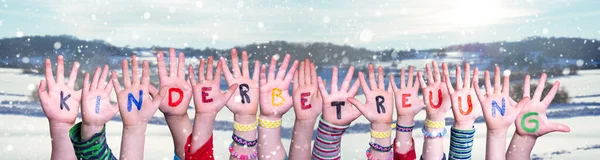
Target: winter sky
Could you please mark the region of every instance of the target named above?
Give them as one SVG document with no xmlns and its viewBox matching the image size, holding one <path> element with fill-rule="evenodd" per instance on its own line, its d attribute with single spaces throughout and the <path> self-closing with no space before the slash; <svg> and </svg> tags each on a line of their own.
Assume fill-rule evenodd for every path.
<svg viewBox="0 0 600 160">
<path fill-rule="evenodd" d="M 304 0 L 288 1 L 266 0 L 210 0 L 196 1 L 172 0 L 0 0 L 0 38 L 39 35 L 52 35 L 69 34 L 86 40 L 101 39 L 118 46 L 147 47 L 154 45 L 177 47 L 187 47 L 202 48 L 206 47 L 225 48 L 252 43 L 260 43 L 275 40 L 283 40 L 295 42 L 329 42 L 373 49 L 397 48 L 401 49 L 412 48 L 421 49 L 443 47 L 448 45 L 471 42 L 516 41 L 529 36 L 563 36 L 567 37 L 600 38 L 600 1 L 596 0 L 366 0 L 338 0 L 318 1 Z"/>
</svg>

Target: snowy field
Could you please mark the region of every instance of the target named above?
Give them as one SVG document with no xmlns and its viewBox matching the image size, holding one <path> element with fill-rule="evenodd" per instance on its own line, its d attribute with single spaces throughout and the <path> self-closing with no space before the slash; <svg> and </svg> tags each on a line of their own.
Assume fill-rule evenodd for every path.
<svg viewBox="0 0 600 160">
<path fill-rule="evenodd" d="M 18 115 L 2 115 L 0 117 L 0 158 L 5 159 L 49 159 L 51 147 L 47 119 L 43 118 Z M 557 122 L 566 124 L 571 127 L 572 132 L 568 134 L 560 133 L 549 134 L 538 140 L 537 145 L 533 152 L 539 156 L 546 158 L 561 159 L 590 159 L 590 157 L 600 156 L 599 150 L 576 150 L 576 148 L 586 147 L 594 145 L 600 145 L 600 128 L 591 126 L 597 126 L 596 122 L 600 121 L 600 117 L 579 117 L 575 118 L 552 120 Z M 24 101 L 29 100 L 29 96 L 43 76 L 21 74 L 21 69 L 0 69 L 0 85 L 0 101 Z M 561 82 L 562 87 L 568 90 L 573 102 L 600 102 L 600 91 L 590 86 L 600 86 L 600 70 L 579 71 L 579 75 L 566 77 L 552 78 L 550 82 L 557 80 Z M 167 125 L 148 125 L 146 136 L 145 159 L 171 159 L 173 152 L 172 141 Z M 369 139 L 368 133 L 360 134 L 345 134 L 342 149 L 344 159 L 365 159 L 364 151 L 368 147 L 367 143 Z M 231 131 L 214 131 L 215 155 L 218 160 L 227 157 L 227 146 L 230 142 Z M 121 122 L 112 121 L 107 124 L 108 142 L 115 154 L 119 153 L 121 129 Z M 475 125 L 477 130 L 473 153 L 474 159 L 483 159 L 485 152 L 485 123 L 480 123 Z M 283 117 L 283 127 L 288 128 L 293 127 L 294 116 L 293 109 Z M 226 109 L 222 109 L 216 120 L 231 121 L 234 116 Z M 419 132 L 414 132 L 417 154 L 421 154 L 423 135 Z M 571 154 L 555 155 L 550 155 L 551 152 L 562 150 L 571 151 Z M 423 110 L 415 119 L 422 120 L 426 117 Z M 284 148 L 289 148 L 290 139 L 283 139 Z M 362 117 L 353 123 L 369 123 Z M 446 136 L 444 146 L 448 151 L 449 136 Z M 509 142 L 513 132 L 509 132 L 507 143 Z M 158 112 L 154 116 L 163 117 L 162 113 Z M 189 115 L 193 116 L 193 110 L 189 110 Z M 358 98 L 364 101 L 364 96 L 358 96 Z M 452 117 L 452 113 L 448 112 L 447 117 Z M 33 152 L 37 154 L 29 154 Z"/>
</svg>

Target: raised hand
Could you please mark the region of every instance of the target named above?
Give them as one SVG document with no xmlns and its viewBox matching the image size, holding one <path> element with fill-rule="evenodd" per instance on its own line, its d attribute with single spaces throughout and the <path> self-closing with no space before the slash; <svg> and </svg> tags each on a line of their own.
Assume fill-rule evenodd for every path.
<svg viewBox="0 0 600 160">
<path fill-rule="evenodd" d="M 216 115 L 224 106 L 228 102 L 238 86 L 238 84 L 232 84 L 226 92 L 222 92 L 220 88 L 221 76 L 223 63 L 219 60 L 215 73 L 213 77 L 213 65 L 214 61 L 212 56 L 209 56 L 207 64 L 208 68 L 205 76 L 205 59 L 201 59 L 198 70 L 198 81 L 196 81 L 193 68 L 191 65 L 188 67 L 188 71 L 189 79 L 191 83 L 193 90 L 193 94 L 196 111 L 196 114 L 209 114 Z"/>
<path fill-rule="evenodd" d="M 44 112 L 50 123 L 58 123 L 70 125 L 73 125 L 79 111 L 79 106 L 81 98 L 81 91 L 76 91 L 74 87 L 77 76 L 79 66 L 79 62 L 74 62 L 69 78 L 69 82 L 65 83 L 64 76 L 64 59 L 62 55 L 58 55 L 58 62 L 56 70 L 56 82 L 53 75 L 51 61 L 46 58 L 45 65 L 45 72 L 46 80 L 41 80 L 38 90 L 38 94 L 40 99 L 40 103 Z M 47 86 L 48 90 L 45 90 Z"/>
<path fill-rule="evenodd" d="M 477 68 L 475 68 L 474 73 L 473 86 L 475 90 L 477 96 L 481 104 L 482 108 L 488 131 L 497 131 L 506 132 L 509 126 L 513 123 L 517 116 L 520 112 L 522 106 L 517 106 L 515 101 L 509 96 L 510 91 L 509 90 L 510 88 L 509 75 L 504 75 L 504 78 L 502 86 L 500 84 L 500 69 L 497 65 L 495 68 L 495 82 L 493 88 L 492 88 L 490 79 L 490 75 L 489 71 L 485 71 L 484 76 L 486 92 L 480 91 L 478 83 L 478 77 L 479 73 Z"/>
<path fill-rule="evenodd" d="M 474 121 L 480 115 L 481 111 L 481 104 L 474 90 L 471 86 L 472 85 L 470 71 L 470 64 L 465 62 L 464 75 L 464 85 L 461 75 L 461 70 L 460 66 L 456 66 L 456 89 L 452 85 L 450 79 L 447 65 L 443 65 L 444 78 L 452 101 L 452 109 L 454 117 L 455 122 L 454 126 L 458 129 L 462 129 L 467 130 L 472 129 Z"/>
<path fill-rule="evenodd" d="M 439 70 L 437 62 L 433 60 L 432 64 L 433 68 L 433 75 L 428 63 L 426 65 L 427 79 L 427 84 L 424 80 L 420 71 L 417 72 L 417 76 L 419 80 L 421 87 L 422 92 L 426 107 L 427 118 L 434 121 L 443 121 L 445 117 L 445 113 L 450 109 L 451 103 L 450 97 L 446 83 L 450 83 L 442 79 Z"/>
<path fill-rule="evenodd" d="M 232 98 L 229 98 L 226 104 L 227 108 L 236 115 L 244 115 L 251 118 L 255 118 L 258 109 L 259 91 L 259 76 L 260 63 L 255 60 L 254 71 L 251 78 L 249 70 L 248 53 L 245 51 L 242 52 L 242 68 L 240 72 L 240 70 L 237 50 L 232 48 L 231 54 L 233 74 L 230 70 L 225 59 L 221 57 L 220 61 L 222 64 L 224 76 L 229 86 L 236 84 L 238 84 L 238 87 L 233 94 Z M 210 65 L 207 73 L 207 77 L 211 76 L 212 69 Z"/>
<path fill-rule="evenodd" d="M 155 112 L 156 112 L 163 97 L 157 96 L 159 95 L 155 89 L 151 93 L 149 80 L 150 72 L 148 61 L 143 61 L 142 77 L 140 82 L 137 57 L 134 54 L 132 57 L 132 76 L 129 75 L 128 60 L 122 60 L 122 69 L 124 88 L 123 90 L 117 78 L 117 73 L 113 69 L 112 76 L 112 80 L 117 97 L 120 115 L 122 116 L 124 127 L 140 125 L 146 125 L 151 119 Z M 150 97 L 151 94 L 155 96 Z"/>
<path fill-rule="evenodd" d="M 307 57 L 307 59 L 300 63 L 300 68 L 294 73 L 293 88 L 293 95 L 295 116 L 297 120 L 310 120 L 314 121 L 321 113 L 323 104 L 322 97 L 319 92 L 317 88 L 318 88 L 317 76 L 315 67 L 314 63 L 310 62 Z"/>
<path fill-rule="evenodd" d="M 536 138 L 544 135 L 548 133 L 559 131 L 560 132 L 569 132 L 570 128 L 563 124 L 549 122 L 549 121 L 546 115 L 546 109 L 550 104 L 558 90 L 560 86 L 560 82 L 556 81 L 546 96 L 542 101 L 541 99 L 543 90 L 545 86 L 547 75 L 543 73 L 539 81 L 536 89 L 532 98 L 529 97 L 530 93 L 530 79 L 529 75 L 526 76 L 523 87 L 523 99 L 517 103 L 518 108 L 523 108 L 515 120 L 516 129 L 516 133 L 523 137 L 527 137 Z"/>
<path fill-rule="evenodd" d="M 111 120 L 118 111 L 117 104 L 112 105 L 110 101 L 110 95 L 114 87 L 111 80 L 106 84 L 109 65 L 105 65 L 101 73 L 100 67 L 97 67 L 94 73 L 91 83 L 89 81 L 89 73 L 86 73 L 84 79 L 83 83 L 82 96 L 82 120 L 83 118 L 82 127 L 82 133 L 83 139 L 87 139 L 91 138 L 94 134 L 100 132 L 106 123 Z"/>
<path fill-rule="evenodd" d="M 365 94 L 367 103 L 363 104 L 354 97 L 348 98 L 348 101 L 358 108 L 362 115 L 366 117 L 370 121 L 372 125 L 375 124 L 381 125 L 389 127 L 392 122 L 393 104 L 393 92 L 390 86 L 386 92 L 384 81 L 384 73 L 382 67 L 378 67 L 378 82 L 376 81 L 374 72 L 374 68 L 372 64 L 370 64 L 368 70 L 369 68 L 369 79 L 370 87 L 364 77 L 364 73 L 360 72 L 358 74 L 362 89 Z"/>
<path fill-rule="evenodd" d="M 158 51 L 157 57 L 158 67 L 158 72 L 160 83 L 160 90 L 167 90 L 166 95 L 158 95 L 162 97 L 169 96 L 166 98 L 161 101 L 159 109 L 167 116 L 182 116 L 187 115 L 187 111 L 189 104 L 191 100 L 192 94 L 191 84 L 185 80 L 185 71 L 184 54 L 180 52 L 177 59 L 175 50 L 172 47 L 169 51 L 169 73 L 167 76 L 167 72 L 164 58 L 164 54 L 162 51 Z"/>
<path fill-rule="evenodd" d="M 390 83 L 392 84 L 392 88 L 394 92 L 395 98 L 395 103 L 397 111 L 398 119 L 397 118 L 398 124 L 409 126 L 413 124 L 415 115 L 419 113 L 425 106 L 424 102 L 419 97 L 418 93 L 419 89 L 419 83 L 415 83 L 414 77 L 413 79 L 414 68 L 411 66 L 408 73 L 408 82 L 405 81 L 405 69 L 403 68 L 401 69 L 400 78 L 400 88 L 398 88 L 393 75 L 390 75 Z M 406 124 L 400 124 L 404 122 Z"/>
<path fill-rule="evenodd" d="M 330 89 L 331 93 L 328 93 L 326 89 L 326 83 L 319 76 L 319 80 L 318 78 L 320 92 L 322 97 L 324 106 L 323 111 L 323 119 L 328 122 L 340 126 L 346 126 L 356 119 L 361 115 L 360 111 L 352 107 L 350 103 L 347 99 L 355 96 L 359 89 L 360 85 L 359 81 L 355 81 L 353 85 L 350 87 L 354 71 L 354 67 L 350 66 L 342 84 L 341 88 L 338 89 L 338 68 L 336 67 L 333 68 L 332 73 L 331 87 Z"/>
<path fill-rule="evenodd" d="M 287 53 L 278 71 L 277 75 L 275 75 L 275 68 L 277 60 L 275 57 L 272 57 L 269 69 L 268 78 L 266 72 L 266 65 L 262 65 L 261 69 L 260 78 L 260 112 L 261 116 L 267 117 L 273 119 L 279 119 L 291 108 L 293 103 L 292 98 L 289 94 L 288 90 L 293 77 L 293 75 L 296 70 L 298 63 L 296 59 L 292 66 L 287 74 L 286 73 L 287 68 L 289 64 L 290 59 L 290 55 Z"/>
</svg>

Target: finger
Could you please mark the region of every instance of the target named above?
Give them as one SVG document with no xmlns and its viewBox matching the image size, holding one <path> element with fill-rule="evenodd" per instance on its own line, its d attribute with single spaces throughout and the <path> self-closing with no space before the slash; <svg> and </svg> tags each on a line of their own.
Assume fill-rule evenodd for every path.
<svg viewBox="0 0 600 160">
<path fill-rule="evenodd" d="M 523 85 L 523 98 L 527 98 L 531 96 L 530 87 L 530 75 L 526 75 Z"/>
<path fill-rule="evenodd" d="M 98 83 L 100 75 L 100 71 L 101 71 L 99 67 L 96 67 L 92 80 L 90 89 L 97 89 L 98 87 Z"/>
<path fill-rule="evenodd" d="M 549 127 L 551 131 L 549 132 L 556 132 L 554 131 L 565 132 L 570 132 L 570 127 L 569 127 L 566 125 L 558 123 L 551 123 L 550 122 Z"/>
<path fill-rule="evenodd" d="M 348 91 L 348 93 L 352 96 L 356 95 L 360 87 L 361 86 L 359 81 L 355 81 L 352 86 Z"/>
<path fill-rule="evenodd" d="M 545 97 L 542 102 L 547 105 L 544 106 L 549 106 L 554 98 L 560 86 L 560 82 L 559 81 L 555 81 L 552 87 Z"/>
<path fill-rule="evenodd" d="M 465 68 L 464 73 L 465 71 L 464 75 L 465 74 L 464 80 L 464 84 L 463 88 L 468 89 L 470 89 L 471 85 L 471 81 L 470 77 L 471 79 L 470 69 L 470 65 L 469 63 L 465 63 Z"/>
<path fill-rule="evenodd" d="M 208 58 L 206 72 L 203 72 L 203 74 L 206 73 L 205 78 L 207 78 L 202 80 L 212 80 L 217 77 L 213 77 L 213 73 L 214 61 L 212 56 L 209 56 Z"/>
<path fill-rule="evenodd" d="M 338 69 L 337 67 L 333 67 L 332 71 L 331 84 L 330 89 L 332 93 L 338 92 L 339 91 L 338 86 Z M 344 91 L 346 90 L 341 89 Z"/>
<path fill-rule="evenodd" d="M 83 83 L 82 91 L 84 94 L 88 92 L 89 91 L 90 91 L 89 75 L 89 73 L 85 73 Z"/>
<path fill-rule="evenodd" d="M 223 66 L 222 65 L 223 69 L 224 76 L 227 82 L 229 83 L 233 82 L 234 79 L 232 74 L 229 68 L 228 67 L 226 60 L 222 57 L 220 57 L 220 61 L 222 62 Z"/>
<path fill-rule="evenodd" d="M 510 75 L 507 74 L 503 76 L 502 92 L 503 93 L 510 93 Z"/>
<path fill-rule="evenodd" d="M 113 82 L 114 81 L 109 81 L 105 87 L 104 86 L 105 93 L 106 91 L 108 96 L 112 91 L 114 87 Z"/>
<path fill-rule="evenodd" d="M 70 88 L 74 89 L 75 83 L 77 79 L 78 71 L 78 70 L 80 66 L 79 62 L 74 62 L 72 68 L 69 78 L 69 81 L 67 82 L 67 86 Z"/>
<path fill-rule="evenodd" d="M 393 90 L 395 90 L 391 88 L 394 88 L 390 85 L 392 85 L 392 83 L 388 83 L 387 88 L 388 93 L 393 93 Z"/>
<path fill-rule="evenodd" d="M 239 59 L 237 51 L 234 47 L 231 51 L 232 67 L 233 71 L 233 75 L 236 77 L 241 77 L 241 74 L 239 64 Z"/>
<path fill-rule="evenodd" d="M 221 77 L 223 68 L 223 64 L 220 60 L 218 63 L 217 61 L 217 66 L 214 76 L 212 80 L 216 80 L 219 85 L 221 81 Z"/>
<path fill-rule="evenodd" d="M 135 85 L 140 84 L 139 73 L 139 68 L 137 58 L 138 57 L 134 55 L 133 57 L 132 55 L 132 85 Z M 175 63 L 170 63 L 173 64 Z"/>
<path fill-rule="evenodd" d="M 456 83 L 456 87 L 457 89 L 461 89 L 465 87 L 464 86 L 462 77 L 461 73 L 462 75 L 462 70 L 459 65 L 456 65 L 455 69 L 456 69 L 455 77 Z M 467 69 L 466 71 L 465 69 L 465 73 L 468 73 Z M 447 83 L 450 83 L 450 81 L 447 81 Z M 467 81 L 466 81 L 467 83 L 469 82 Z M 448 78 L 447 80 L 449 80 Z"/>
<path fill-rule="evenodd" d="M 242 76 L 246 78 L 250 78 L 249 68 L 248 53 L 245 51 L 243 51 L 242 54 Z"/>
<path fill-rule="evenodd" d="M 446 82 L 447 83 L 445 83 L 448 90 L 450 94 L 454 94 L 455 91 L 450 80 L 449 75 L 448 68 L 446 64 L 447 63 L 443 63 L 442 65 L 443 71 L 443 76 Z M 461 79 L 457 77 L 456 78 L 458 82 L 458 79 Z M 458 84 L 457 85 L 458 87 Z"/>
<path fill-rule="evenodd" d="M 150 77 L 150 70 L 148 61 L 144 60 L 143 62 L 142 75 L 142 79 L 141 84 L 144 85 L 150 85 L 150 81 L 149 83 Z"/>
<path fill-rule="evenodd" d="M 131 82 L 130 78 L 131 79 L 129 75 L 129 64 L 127 60 L 126 59 L 122 61 L 122 71 L 124 87 L 127 88 L 130 86 L 131 86 Z"/>
<path fill-rule="evenodd" d="M 298 77 L 299 72 L 297 70 L 294 74 L 293 85 L 293 89 L 294 91 L 298 89 L 297 88 L 299 87 L 299 75 Z M 301 62 L 301 67 L 303 64 L 303 62 Z"/>
<path fill-rule="evenodd" d="M 441 82 L 441 79 L 438 65 L 436 61 L 433 61 L 432 65 L 434 73 L 435 82 Z"/>
<path fill-rule="evenodd" d="M 392 86 L 391 90 L 392 89 L 395 93 L 396 92 L 399 90 L 395 81 L 394 75 L 390 75 L 389 78 L 389 82 Z"/>
<path fill-rule="evenodd" d="M 184 53 L 182 52 L 179 53 L 178 61 L 178 65 L 177 76 L 181 79 L 185 79 L 185 62 Z"/>
<path fill-rule="evenodd" d="M 267 74 L 268 78 L 268 81 L 275 80 L 275 68 L 277 61 L 274 56 L 272 56 L 271 61 L 269 67 L 268 76 Z"/>
<path fill-rule="evenodd" d="M 169 76 L 172 77 L 177 76 L 177 64 L 176 66 L 177 61 L 176 52 L 174 48 L 170 48 L 169 51 Z"/>
<path fill-rule="evenodd" d="M 192 65 L 189 65 L 188 68 L 188 79 L 190 80 L 191 84 L 192 85 L 193 85 L 197 84 L 197 80 L 196 82 L 194 71 Z"/>
<path fill-rule="evenodd" d="M 477 66 L 474 70 L 474 76 L 472 80 L 472 85 L 476 93 L 477 97 L 480 101 L 484 101 L 485 100 L 482 92 L 480 90 L 479 81 L 478 74 L 479 76 L 479 72 Z"/>
<path fill-rule="evenodd" d="M 494 72 L 494 93 L 499 93 L 501 92 L 501 88 L 500 84 L 501 82 L 501 77 L 500 70 L 499 66 L 496 66 Z"/>
<path fill-rule="evenodd" d="M 378 85 L 379 89 L 381 89 L 385 90 L 384 75 L 383 67 L 379 66 L 378 69 Z"/>
<path fill-rule="evenodd" d="M 261 67 L 260 74 L 260 82 L 261 86 L 264 85 L 266 85 L 268 81 L 267 82 L 266 69 L 266 65 L 263 64 Z"/>
<path fill-rule="evenodd" d="M 484 74 L 484 78 L 485 84 L 486 93 L 491 94 L 492 92 L 492 88 L 490 79 L 490 75 L 489 71 L 486 70 Z"/>
<path fill-rule="evenodd" d="M 253 77 L 252 80 L 258 81 L 259 76 L 260 72 L 260 63 L 257 59 L 255 62 L 254 70 L 252 74 L 253 74 L 252 77 Z"/>
<path fill-rule="evenodd" d="M 414 79 L 413 75 L 414 71 L 414 67 L 412 66 L 409 67 L 408 80 L 406 88 L 407 87 L 416 87 L 413 85 L 419 85 L 419 83 L 414 83 Z"/>
<path fill-rule="evenodd" d="M 102 89 L 101 87 L 107 88 L 106 87 L 106 80 L 108 73 L 108 69 L 109 69 L 108 65 L 105 64 L 98 82 L 98 89 Z"/>
<path fill-rule="evenodd" d="M 311 85 L 314 84 L 318 83 L 317 82 L 317 80 L 318 74 L 317 76 L 315 64 L 311 62 L 310 65 L 310 69 Z M 316 88 L 316 85 L 312 85 L 315 86 Z"/>
<path fill-rule="evenodd" d="M 394 76 L 390 76 L 390 82 L 393 82 L 394 89 L 397 90 L 399 89 L 397 88 L 406 88 L 405 75 L 405 68 L 402 68 L 400 74 L 400 87 L 398 87 L 394 81 L 395 81 L 395 80 Z"/>
<path fill-rule="evenodd" d="M 224 93 L 224 96 L 227 100 L 231 98 L 231 97 L 235 92 L 239 85 L 238 84 L 234 84 L 230 86 L 229 86 L 228 90 Z"/>
<path fill-rule="evenodd" d="M 327 91 L 325 85 L 326 87 L 326 84 L 320 76 L 318 79 L 319 92 L 320 90 L 321 94 L 321 95 L 324 100 L 325 97 L 329 97 L 329 95 Z"/>
<path fill-rule="evenodd" d="M 353 66 L 350 66 L 347 72 L 341 87 L 341 89 L 339 89 L 339 91 L 344 92 L 348 91 L 348 90 L 350 86 L 351 80 L 352 82 L 353 74 L 354 70 L 355 70 Z M 334 73 L 337 79 L 337 77 L 339 72 L 332 72 L 332 76 L 333 78 Z M 335 80 L 335 81 L 332 79 L 332 85 L 334 82 L 337 86 L 338 80 Z M 334 68 L 337 69 L 337 67 Z"/>
<path fill-rule="evenodd" d="M 285 77 L 284 82 L 289 85 L 289 82 L 290 84 L 293 78 L 293 75 L 297 69 L 298 65 L 298 62 L 299 61 L 295 60 L 292 66 L 288 72 L 287 73 Z"/>
<path fill-rule="evenodd" d="M 425 66 L 427 77 L 427 81 L 429 85 L 433 85 L 435 82 L 434 78 L 433 77 L 432 71 L 429 64 L 426 64 L 426 68 Z M 424 86 L 423 84 L 420 85 Z"/>
<path fill-rule="evenodd" d="M 348 100 L 346 101 L 348 101 L 358 109 L 362 114 L 366 114 L 367 112 L 366 107 L 365 109 L 364 104 L 355 98 L 354 97 L 350 97 L 346 99 Z"/>
<path fill-rule="evenodd" d="M 376 83 L 374 71 L 374 66 L 371 64 L 369 64 L 368 69 L 368 73 L 370 88 L 373 89 L 373 90 L 378 88 Z"/>
<path fill-rule="evenodd" d="M 284 77 L 286 73 L 287 67 L 288 67 L 291 56 L 288 54 L 286 54 L 282 63 L 280 66 L 276 76 L 276 79 L 284 79 Z M 290 70 L 290 72 L 295 72 L 295 70 Z M 305 68 L 307 66 L 308 64 L 305 64 Z M 305 78 L 305 84 L 307 79 Z M 300 75 L 298 76 L 303 76 L 301 75 Z M 304 73 L 306 74 L 306 72 Z"/>
<path fill-rule="evenodd" d="M 39 97 L 41 102 L 47 102 L 49 98 L 48 95 L 48 93 L 46 91 L 46 84 L 44 80 L 40 80 L 40 83 L 38 87 L 38 95 Z"/>
<path fill-rule="evenodd" d="M 541 98 L 543 90 L 544 90 L 547 76 L 545 73 L 542 73 L 542 74 L 538 82 L 538 84 L 535 91 L 533 96 L 532 99 L 533 100 L 537 102 L 539 102 Z"/>
<path fill-rule="evenodd" d="M 158 71 L 158 75 L 161 82 L 164 83 L 164 78 L 167 78 L 166 63 L 165 65 L 164 55 L 163 51 L 158 51 L 157 55 Z"/>
<path fill-rule="evenodd" d="M 56 72 L 57 72 L 56 79 L 56 83 L 60 84 L 64 84 L 65 83 L 64 80 L 64 57 L 61 55 L 59 55 L 58 58 L 58 62 Z"/>
<path fill-rule="evenodd" d="M 304 74 L 305 70 L 304 69 L 306 64 L 304 63 L 306 62 L 300 62 L 300 66 L 298 70 L 299 74 L 298 72 L 299 76 L 299 84 L 304 85 L 305 83 L 305 78 Z"/>
<path fill-rule="evenodd" d="M 52 88 L 52 86 L 56 83 L 54 77 L 52 69 L 52 65 L 50 60 L 48 59 L 46 59 L 45 64 L 45 74 L 46 82 L 48 83 L 48 87 Z"/>
<path fill-rule="evenodd" d="M 422 74 L 421 76 L 421 71 L 417 71 L 417 77 L 419 81 L 419 84 L 421 89 L 425 89 L 427 85 L 426 84 L 424 80 Z"/>
<path fill-rule="evenodd" d="M 119 83 L 116 71 L 113 70 L 111 73 L 111 80 L 114 87 L 116 93 L 120 93 L 122 90 L 120 83 Z"/>
<path fill-rule="evenodd" d="M 200 63 L 198 67 L 199 69 L 198 68 L 198 73 L 199 79 L 197 80 L 201 82 L 206 80 L 205 74 L 206 68 L 205 70 L 205 65 L 206 63 L 204 58 L 203 57 L 200 61 Z"/>
<path fill-rule="evenodd" d="M 158 96 L 158 92 L 157 88 L 152 85 L 151 85 L 147 88 L 149 89 L 149 93 L 152 97 L 156 97 Z"/>
<path fill-rule="evenodd" d="M 370 92 L 369 86 L 368 86 L 364 77 L 364 73 L 363 72 L 359 72 L 358 76 L 362 89 L 365 94 Z"/>
<path fill-rule="evenodd" d="M 311 84 L 310 69 L 311 68 L 310 65 L 310 60 L 309 62 L 308 58 L 305 58 L 304 74 L 305 80 L 305 84 Z"/>
</svg>

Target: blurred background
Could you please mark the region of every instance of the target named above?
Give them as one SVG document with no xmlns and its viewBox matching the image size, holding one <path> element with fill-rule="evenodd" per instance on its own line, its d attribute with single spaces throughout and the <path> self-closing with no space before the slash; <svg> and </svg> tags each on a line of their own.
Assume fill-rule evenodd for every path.
<svg viewBox="0 0 600 160">
<path fill-rule="evenodd" d="M 267 63 L 270 57 L 280 58 L 289 53 L 294 60 L 308 58 L 316 63 L 318 75 L 330 80 L 332 67 L 339 67 L 340 76 L 344 76 L 348 67 L 353 66 L 364 72 L 369 63 L 384 67 L 386 76 L 399 76 L 399 69 L 411 66 L 423 71 L 425 64 L 434 60 L 450 64 L 452 79 L 454 79 L 454 65 L 470 64 L 482 70 L 492 70 L 496 65 L 500 66 L 503 74 L 511 76 L 511 96 L 519 99 L 524 76 L 530 73 L 536 82 L 542 72 L 550 76 L 549 83 L 560 81 L 562 86 L 547 113 L 550 120 L 570 125 L 571 133 L 554 133 L 541 137 L 532 155 L 532 159 L 589 159 L 600 154 L 600 129 L 596 128 L 600 113 L 600 91 L 592 86 L 600 85 L 600 10 L 600 0 L 454 0 L 440 1 L 432 0 L 410 1 L 406 0 L 362 1 L 358 0 L 302 1 L 247 0 L 197 1 L 173 0 L 130 0 L 126 1 L 108 0 L 61 0 L 57 1 L 35 0 L 0 0 L 0 89 L 0 155 L 9 159 L 49 159 L 51 146 L 47 121 L 41 109 L 37 95 L 37 85 L 44 77 L 43 60 L 49 58 L 54 64 L 58 55 L 63 55 L 67 64 L 65 74 L 69 74 L 71 66 L 76 60 L 82 64 L 76 86 L 81 87 L 83 75 L 104 64 L 121 74 L 121 61 L 135 55 L 151 63 L 153 84 L 158 85 L 155 53 L 173 48 L 185 54 L 187 64 L 197 67 L 199 59 L 211 56 L 228 58 L 231 48 L 248 51 L 250 59 Z M 158 111 L 148 127 L 145 153 L 147 159 L 171 159 L 173 152 L 171 137 L 162 114 Z M 368 141 L 369 123 L 361 116 L 344 135 L 343 152 L 344 159 L 364 159 Z M 229 110 L 225 109 L 218 114 L 215 130 L 215 141 L 215 157 L 229 157 L 226 148 L 229 144 L 233 117 Z M 107 124 L 108 143 L 115 152 L 119 152 L 121 129 L 120 115 Z M 473 155 L 475 159 L 483 159 L 485 142 L 485 124 L 481 118 L 476 123 L 477 132 Z M 284 146 L 288 149 L 295 115 L 292 110 L 284 116 L 283 136 Z M 417 152 L 421 153 L 422 133 L 414 132 Z M 417 116 L 417 127 L 423 126 L 424 111 Z M 447 112 L 448 125 L 452 124 L 452 112 Z M 193 117 L 194 109 L 193 103 L 188 113 Z M 223 79 L 222 90 L 228 86 Z M 507 142 L 513 133 L 510 129 Z M 364 100 L 361 92 L 357 97 Z M 449 139 L 444 142 L 447 149 Z"/>
</svg>

